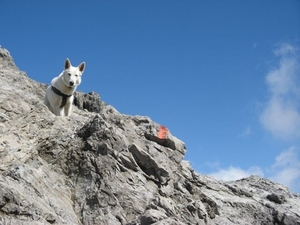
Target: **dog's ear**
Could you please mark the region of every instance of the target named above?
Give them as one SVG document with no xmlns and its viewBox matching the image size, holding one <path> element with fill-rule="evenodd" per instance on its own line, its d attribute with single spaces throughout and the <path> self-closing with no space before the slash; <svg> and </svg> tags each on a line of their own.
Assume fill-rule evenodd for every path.
<svg viewBox="0 0 300 225">
<path fill-rule="evenodd" d="M 70 68 L 71 64 L 70 60 L 67 58 L 65 61 L 64 69 L 65 68 L 66 69 Z"/>
<path fill-rule="evenodd" d="M 80 72 L 83 73 L 85 68 L 85 62 L 82 62 L 78 67 Z"/>
</svg>

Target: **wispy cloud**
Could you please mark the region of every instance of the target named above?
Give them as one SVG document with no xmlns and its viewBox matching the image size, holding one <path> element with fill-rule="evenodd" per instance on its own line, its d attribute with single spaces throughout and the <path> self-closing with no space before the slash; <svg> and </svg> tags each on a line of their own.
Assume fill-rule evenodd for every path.
<svg viewBox="0 0 300 225">
<path fill-rule="evenodd" d="M 284 43 L 277 46 L 274 53 L 278 61 L 278 64 L 266 74 L 266 82 L 269 94 L 268 98 L 264 105 L 263 109 L 260 115 L 260 121 L 264 128 L 275 137 L 280 139 L 292 141 L 300 139 L 300 67 L 299 48 L 296 47 L 287 43 Z M 231 166 L 227 168 L 215 168 L 215 172 L 211 173 L 210 175 L 218 179 L 228 181 L 235 180 L 247 177 L 251 175 L 258 175 L 282 184 L 288 187 L 293 191 L 300 192 L 300 158 L 299 160 L 300 149 L 293 146 L 284 150 L 274 158 L 274 163 L 263 168 L 262 167 L 254 166 L 247 169 L 235 166 Z M 252 131 L 249 125 L 238 137 L 244 137 L 250 135 Z"/>
<path fill-rule="evenodd" d="M 243 169 L 238 167 L 231 166 L 228 168 L 220 169 L 216 172 L 209 174 L 217 179 L 227 181 L 231 181 L 236 180 L 254 175 L 258 175 L 262 177 L 265 177 L 273 181 L 284 185 L 288 187 L 293 191 L 296 191 L 300 193 L 300 160 L 298 156 L 300 150 L 293 146 L 281 152 L 275 159 L 273 164 L 267 168 L 263 169 L 257 166 L 254 166 L 247 169 Z"/>
<path fill-rule="evenodd" d="M 236 180 L 254 175 L 264 176 L 263 172 L 261 169 L 261 168 L 255 166 L 250 168 L 246 170 L 236 167 L 231 166 L 228 168 L 224 169 L 220 169 L 219 171 L 209 174 L 211 176 L 215 177 L 215 178 L 220 180 L 229 181 Z"/>
<path fill-rule="evenodd" d="M 279 58 L 279 66 L 271 70 L 266 76 L 266 81 L 270 95 L 260 116 L 260 120 L 265 129 L 270 132 L 276 137 L 283 139 L 288 139 L 300 137 L 300 112 L 299 108 L 300 98 L 300 89 L 299 85 L 300 81 L 299 75 L 300 73 L 300 63 L 297 57 L 298 49 L 290 44 L 285 43 L 280 45 L 273 53 Z"/>
<path fill-rule="evenodd" d="M 274 164 L 272 165 L 269 178 L 279 183 L 281 183 L 291 188 L 292 189 L 296 189 L 300 190 L 300 159 L 298 158 L 298 154 L 299 150 L 296 147 L 292 146 L 277 156 Z"/>
<path fill-rule="evenodd" d="M 252 134 L 252 130 L 250 126 L 248 126 L 243 130 L 244 131 L 237 136 L 241 138 L 242 137 L 247 137 Z"/>
</svg>

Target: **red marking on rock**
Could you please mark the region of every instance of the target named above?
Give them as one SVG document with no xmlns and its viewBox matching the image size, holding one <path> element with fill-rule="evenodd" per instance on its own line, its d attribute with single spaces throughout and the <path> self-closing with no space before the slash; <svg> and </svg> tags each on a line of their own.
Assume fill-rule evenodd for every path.
<svg viewBox="0 0 300 225">
<path fill-rule="evenodd" d="M 166 139 L 166 138 L 168 134 L 168 128 L 167 128 L 164 126 L 160 126 L 160 128 L 158 132 L 157 137 L 161 139 Z"/>
</svg>

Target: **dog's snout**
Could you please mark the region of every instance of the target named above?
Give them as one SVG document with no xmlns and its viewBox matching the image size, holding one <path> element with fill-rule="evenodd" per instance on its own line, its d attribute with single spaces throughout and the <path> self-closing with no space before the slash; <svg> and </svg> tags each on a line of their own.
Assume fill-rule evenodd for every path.
<svg viewBox="0 0 300 225">
<path fill-rule="evenodd" d="M 74 85 L 74 82 L 72 81 L 69 82 L 71 87 L 72 86 Z"/>
</svg>

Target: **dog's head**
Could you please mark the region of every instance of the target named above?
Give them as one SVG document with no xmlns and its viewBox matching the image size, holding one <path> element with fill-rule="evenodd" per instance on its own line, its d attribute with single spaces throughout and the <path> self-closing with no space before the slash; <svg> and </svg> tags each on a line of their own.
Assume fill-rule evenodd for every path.
<svg viewBox="0 0 300 225">
<path fill-rule="evenodd" d="M 72 66 L 70 60 L 67 58 L 65 62 L 64 68 L 63 75 L 62 79 L 65 85 L 70 88 L 76 88 L 81 82 L 81 77 L 84 71 L 85 67 L 85 62 L 82 62 L 79 66 L 75 67 Z"/>
</svg>

